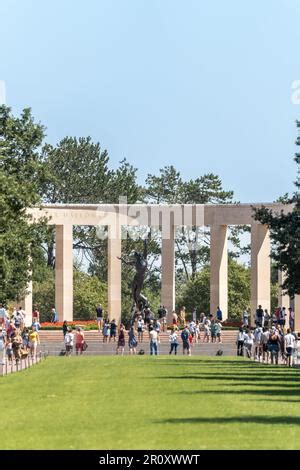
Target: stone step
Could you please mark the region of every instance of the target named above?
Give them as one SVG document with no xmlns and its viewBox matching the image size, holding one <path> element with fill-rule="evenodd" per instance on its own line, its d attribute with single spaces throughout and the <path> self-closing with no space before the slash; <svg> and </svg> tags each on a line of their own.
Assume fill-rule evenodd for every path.
<svg viewBox="0 0 300 470">
<path fill-rule="evenodd" d="M 63 342 L 63 335 L 61 331 L 40 331 L 39 334 L 41 343 L 50 343 L 52 342 L 57 343 Z M 103 337 L 102 333 L 98 333 L 97 331 L 86 331 L 85 334 L 85 338 L 87 342 L 91 343 L 95 342 L 96 343 L 103 343 Z M 222 334 L 222 342 L 225 343 L 235 344 L 236 338 L 236 331 L 223 331 Z M 165 342 L 169 343 L 169 333 L 160 333 L 160 338 L 161 344 Z M 146 339 L 148 342 L 148 334 L 146 331 L 144 334 L 144 340 Z M 200 337 L 203 338 L 203 332 Z M 128 337 L 127 332 L 125 337 Z"/>
<path fill-rule="evenodd" d="M 215 355 L 217 351 L 221 349 L 224 355 L 236 355 L 236 347 L 229 344 L 209 343 L 211 344 L 197 344 L 192 346 L 192 355 Z M 83 353 L 86 355 L 115 355 L 117 344 L 104 344 L 88 344 L 88 349 Z M 63 344 L 59 345 L 51 343 L 53 344 L 41 344 L 41 350 L 50 355 L 59 355 L 61 351 L 65 349 Z M 169 354 L 170 346 L 166 343 L 162 343 L 158 345 L 159 354 Z M 144 350 L 145 354 L 149 354 L 150 349 L 149 342 L 137 344 L 137 352 L 142 349 Z M 182 346 L 181 343 L 178 349 L 178 353 L 182 355 Z M 128 343 L 125 347 L 125 354 L 129 353 Z"/>
</svg>

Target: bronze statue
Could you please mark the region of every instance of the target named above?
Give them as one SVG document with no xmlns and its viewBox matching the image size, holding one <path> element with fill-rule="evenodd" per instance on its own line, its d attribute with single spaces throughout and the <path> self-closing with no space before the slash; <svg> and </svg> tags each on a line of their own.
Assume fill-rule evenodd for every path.
<svg viewBox="0 0 300 470">
<path fill-rule="evenodd" d="M 148 266 L 147 261 L 147 242 L 148 241 L 144 240 L 144 247 L 143 254 L 135 250 L 129 258 L 123 258 L 125 257 L 118 258 L 127 265 L 134 266 L 136 271 L 135 275 L 132 282 L 132 296 L 134 304 L 133 307 L 133 318 L 139 310 L 141 311 L 148 306 L 148 301 L 146 297 L 141 293 L 143 286 Z M 131 320 L 134 321 L 134 318 Z"/>
</svg>

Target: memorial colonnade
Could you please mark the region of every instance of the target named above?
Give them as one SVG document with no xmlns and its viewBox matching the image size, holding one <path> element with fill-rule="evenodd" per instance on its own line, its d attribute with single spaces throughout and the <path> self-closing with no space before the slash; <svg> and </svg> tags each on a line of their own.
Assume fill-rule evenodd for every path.
<svg viewBox="0 0 300 470">
<path fill-rule="evenodd" d="M 175 239 L 177 226 L 210 226 L 210 271 L 210 313 L 215 313 L 219 305 L 222 311 L 224 320 L 228 315 L 228 225 L 251 225 L 251 316 L 259 304 L 270 312 L 271 275 L 270 270 L 270 241 L 268 228 L 253 219 L 253 207 L 249 204 L 225 205 L 127 205 L 123 204 L 93 205 L 44 205 L 30 210 L 34 220 L 47 216 L 49 224 L 55 226 L 56 245 L 55 260 L 55 306 L 60 320 L 73 320 L 73 225 L 92 226 L 107 226 L 106 234 L 108 246 L 108 312 L 110 317 L 120 321 L 121 315 L 121 261 L 117 258 L 121 257 L 122 226 L 144 226 L 160 228 L 162 237 L 161 258 L 161 302 L 168 310 L 170 319 L 175 306 Z M 24 301 L 27 319 L 32 315 L 32 287 L 28 285 L 28 294 Z M 296 296 L 294 304 L 296 315 L 296 329 L 300 329 L 300 296 Z M 280 291 L 279 305 L 289 306 L 289 298 Z M 265 205 L 277 212 L 288 207 L 275 204 Z"/>
</svg>

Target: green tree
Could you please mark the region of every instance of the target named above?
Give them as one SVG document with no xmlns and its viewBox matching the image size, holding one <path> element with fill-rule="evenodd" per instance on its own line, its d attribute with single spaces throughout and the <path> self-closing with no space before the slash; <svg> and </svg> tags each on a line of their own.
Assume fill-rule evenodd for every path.
<svg viewBox="0 0 300 470">
<path fill-rule="evenodd" d="M 143 193 L 145 202 L 159 204 L 227 204 L 233 202 L 233 191 L 226 191 L 223 187 L 221 179 L 216 175 L 211 173 L 192 179 L 185 181 L 177 170 L 172 166 L 167 166 L 159 170 L 159 175 L 148 175 Z M 207 264 L 209 260 L 209 249 L 210 241 L 208 228 L 198 227 L 185 227 L 177 231 L 176 240 L 176 261 L 177 271 L 181 279 L 184 273 L 186 280 L 194 277 L 199 269 Z M 239 237 L 239 233 L 245 230 L 245 227 L 240 228 L 231 228 L 229 237 L 239 254 L 244 251 L 240 246 Z M 238 256 L 233 251 L 230 256 Z"/>
<path fill-rule="evenodd" d="M 95 318 L 95 309 L 97 305 L 102 304 L 105 310 L 107 310 L 107 288 L 106 284 L 102 282 L 95 276 L 91 276 L 75 269 L 73 277 L 74 286 L 73 313 L 73 317 L 77 320 L 82 319 L 86 320 Z M 51 321 L 51 310 L 55 304 L 55 284 L 54 271 L 48 267 L 39 278 L 39 280 L 33 282 L 33 303 L 40 311 L 42 321 Z"/>
<path fill-rule="evenodd" d="M 44 127 L 33 119 L 30 109 L 24 109 L 19 118 L 13 115 L 10 108 L 0 105 L 0 183 L 1 187 L 0 200 L 0 294 L 2 302 L 18 299 L 24 296 L 29 279 L 36 248 L 40 243 L 43 224 L 33 224 L 26 212 L 28 208 L 38 204 L 40 200 L 38 190 L 44 179 L 43 166 L 41 162 L 40 149 L 44 135 Z"/>
<path fill-rule="evenodd" d="M 238 263 L 234 260 L 230 260 L 228 270 L 228 316 L 231 318 L 239 318 L 244 310 L 250 308 L 250 269 Z M 209 266 L 206 266 L 191 279 L 186 283 L 178 297 L 177 303 L 178 308 L 184 305 L 188 312 L 192 312 L 195 307 L 201 312 L 202 311 L 206 313 L 210 312 L 210 270 Z"/>
<path fill-rule="evenodd" d="M 292 298 L 297 294 L 300 294 L 300 190 L 300 153 L 296 153 L 294 159 L 298 166 L 298 175 L 295 183 L 296 187 L 296 191 L 293 196 L 288 201 L 285 196 L 283 202 L 288 202 L 294 204 L 294 209 L 286 213 L 274 214 L 273 211 L 264 207 L 260 209 L 255 209 L 255 218 L 264 224 L 268 225 L 274 246 L 271 256 L 275 262 L 277 268 L 278 268 L 286 273 L 286 278 L 282 286 Z M 296 145 L 300 146 L 300 135 L 296 141 Z M 300 130 L 300 121 L 296 121 L 297 127 Z"/>
</svg>

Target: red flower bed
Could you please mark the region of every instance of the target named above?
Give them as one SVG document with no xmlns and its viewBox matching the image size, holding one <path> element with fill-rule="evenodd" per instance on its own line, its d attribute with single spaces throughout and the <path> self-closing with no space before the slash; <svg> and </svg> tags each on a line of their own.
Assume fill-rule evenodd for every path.
<svg viewBox="0 0 300 470">
<path fill-rule="evenodd" d="M 97 325 L 97 322 L 94 320 L 74 320 L 72 321 L 67 321 L 67 324 L 70 326 L 81 324 L 82 325 Z M 60 321 L 62 322 L 51 323 L 53 322 L 43 322 L 41 323 L 41 327 L 48 327 L 52 326 L 62 327 L 64 322 Z"/>
<path fill-rule="evenodd" d="M 72 321 L 67 321 L 67 325 L 74 328 L 78 326 L 80 326 L 85 330 L 91 330 L 98 329 L 97 322 L 94 320 L 74 320 Z M 41 330 L 62 330 L 63 322 L 58 322 L 54 323 L 50 322 L 42 322 L 41 325 Z"/>
</svg>

